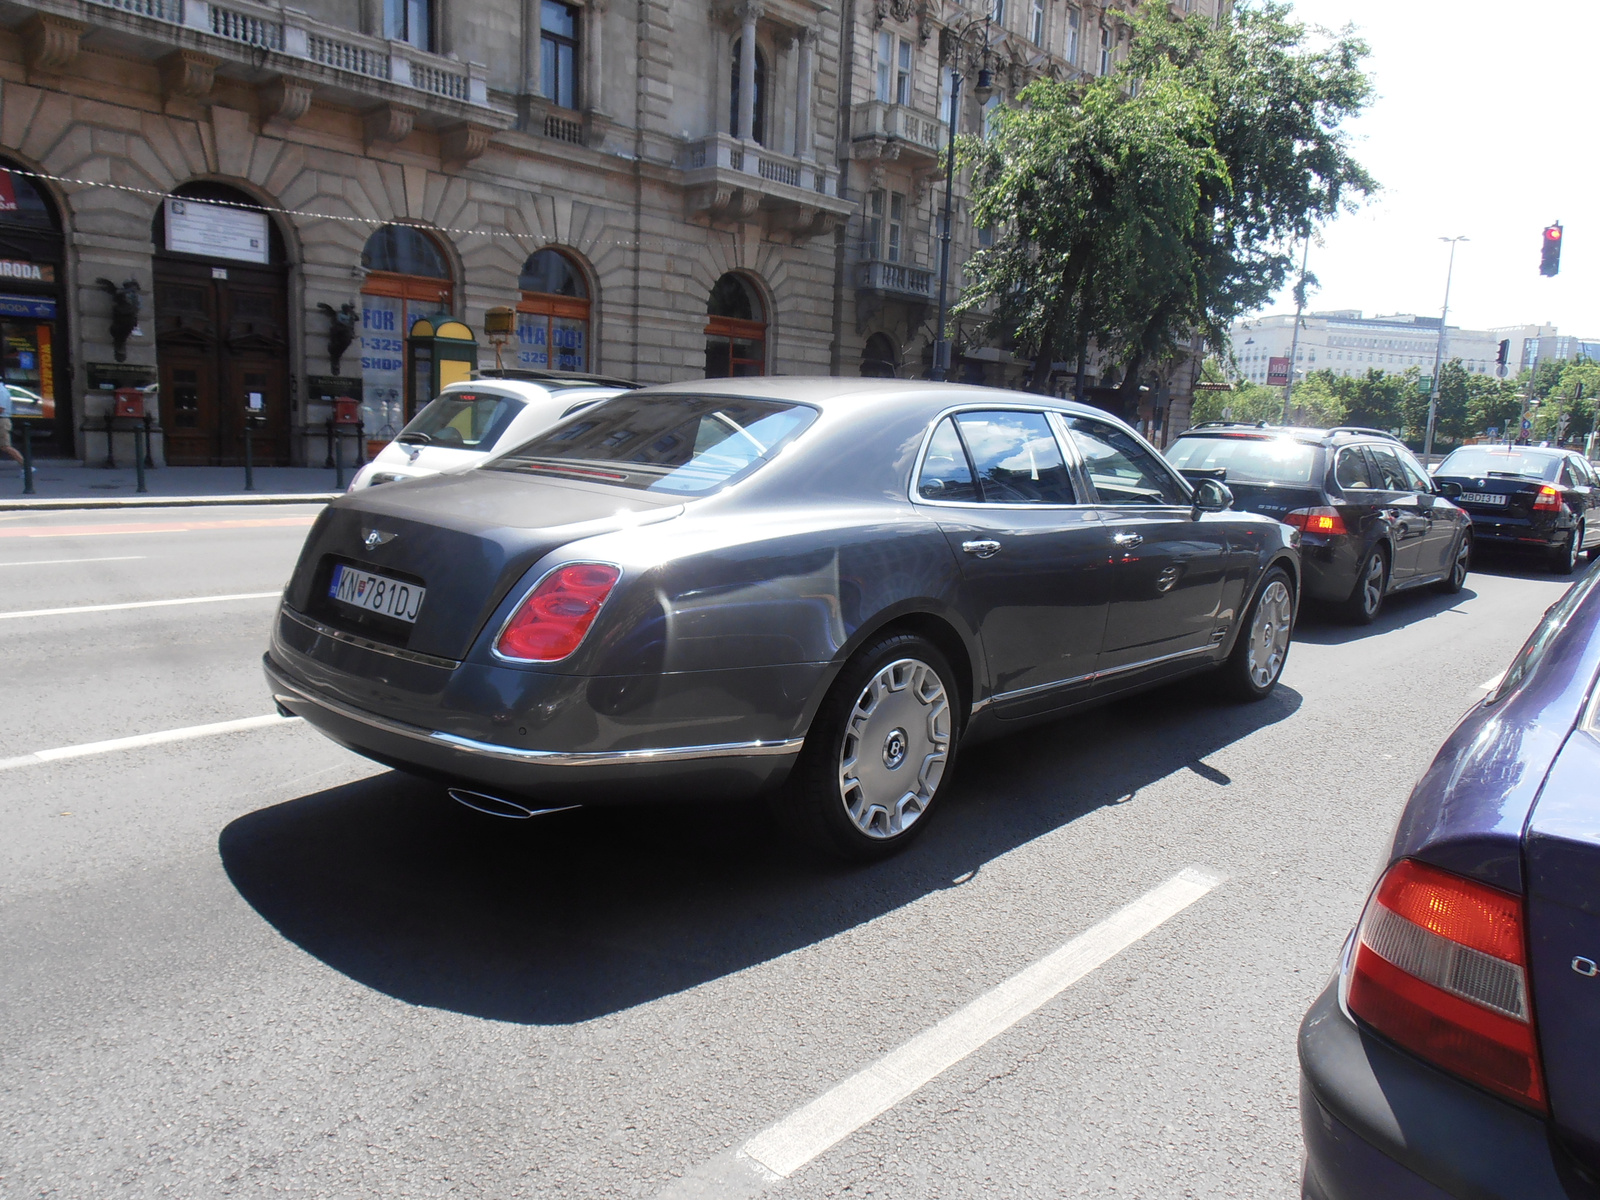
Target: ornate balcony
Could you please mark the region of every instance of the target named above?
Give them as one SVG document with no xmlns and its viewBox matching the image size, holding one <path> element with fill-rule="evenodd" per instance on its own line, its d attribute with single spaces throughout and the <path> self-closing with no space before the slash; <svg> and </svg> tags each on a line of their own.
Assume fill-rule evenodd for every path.
<svg viewBox="0 0 1600 1200">
<path fill-rule="evenodd" d="M 785 155 L 721 132 L 686 145 L 677 164 L 684 173 L 690 211 L 721 221 L 748 221 L 765 212 L 771 227 L 804 239 L 836 228 L 856 207 L 838 196 L 838 171 L 811 160 Z"/>
<path fill-rule="evenodd" d="M 858 290 L 876 293 L 884 298 L 925 303 L 933 299 L 936 282 L 933 271 L 903 263 L 894 263 L 873 259 L 856 264 L 856 286 Z"/>
<path fill-rule="evenodd" d="M 104 40 L 109 51 L 141 53 L 162 63 L 163 84 L 170 95 L 201 97 L 210 92 L 216 72 L 259 85 L 271 117 L 292 122 L 305 114 L 314 92 L 344 105 L 366 109 L 368 140 L 401 141 L 415 125 L 443 132 L 446 158 L 469 159 L 482 152 L 492 131 L 512 124 L 513 114 L 489 103 L 486 68 L 428 53 L 402 42 L 374 37 L 318 22 L 296 8 L 232 0 L 29 0 L 31 66 L 58 71 L 69 69 L 85 39 L 91 47 Z"/>
<path fill-rule="evenodd" d="M 854 106 L 852 116 L 852 157 L 859 159 L 897 159 L 920 171 L 937 171 L 940 156 L 947 147 L 948 128 L 944 122 L 907 106 L 875 100 Z"/>
</svg>

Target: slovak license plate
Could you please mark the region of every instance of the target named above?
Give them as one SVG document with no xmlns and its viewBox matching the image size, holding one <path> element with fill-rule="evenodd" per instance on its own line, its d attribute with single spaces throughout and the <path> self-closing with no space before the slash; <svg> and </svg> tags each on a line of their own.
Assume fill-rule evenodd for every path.
<svg viewBox="0 0 1600 1200">
<path fill-rule="evenodd" d="M 1463 502 L 1497 506 L 1504 506 L 1507 502 L 1507 496 L 1503 494 L 1496 494 L 1469 492 L 1463 492 L 1460 498 Z"/>
<path fill-rule="evenodd" d="M 328 595 L 332 598 L 358 608 L 414 623 L 427 590 L 420 586 L 391 579 L 342 564 L 335 564 Z"/>
</svg>

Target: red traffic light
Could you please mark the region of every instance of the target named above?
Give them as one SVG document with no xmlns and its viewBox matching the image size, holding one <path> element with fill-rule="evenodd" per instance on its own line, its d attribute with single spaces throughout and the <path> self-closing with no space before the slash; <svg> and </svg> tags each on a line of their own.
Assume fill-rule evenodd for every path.
<svg viewBox="0 0 1600 1200">
<path fill-rule="evenodd" d="M 1544 231 L 1544 236 L 1547 241 L 1559 241 L 1562 236 L 1562 227 L 1558 225 L 1554 226 L 1546 227 Z"/>
</svg>

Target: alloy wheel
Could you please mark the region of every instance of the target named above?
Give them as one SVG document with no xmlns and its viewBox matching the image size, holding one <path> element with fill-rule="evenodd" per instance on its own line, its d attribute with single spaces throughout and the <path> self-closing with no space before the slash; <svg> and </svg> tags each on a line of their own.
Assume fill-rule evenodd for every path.
<svg viewBox="0 0 1600 1200">
<path fill-rule="evenodd" d="M 1364 612 L 1369 616 L 1376 613 L 1382 602 L 1384 589 L 1384 561 L 1381 552 L 1375 551 L 1368 560 L 1362 579 L 1362 599 Z"/>
<path fill-rule="evenodd" d="M 1471 543 L 1469 538 L 1463 537 L 1456 556 L 1452 571 L 1452 585 L 1457 591 L 1464 586 L 1470 567 Z"/>
<path fill-rule="evenodd" d="M 1275 681 L 1284 664 L 1290 639 L 1293 616 L 1293 606 L 1288 587 L 1280 580 L 1275 579 L 1270 582 L 1258 601 L 1249 633 L 1247 664 L 1251 680 L 1258 689 L 1265 689 Z"/>
<path fill-rule="evenodd" d="M 923 815 L 938 788 L 949 756 L 953 717 L 945 685 L 934 668 L 915 658 L 902 658 L 882 667 L 863 687 L 848 718 L 840 752 L 838 776 L 840 797 L 849 820 L 864 834 L 877 840 L 900 836 Z"/>
</svg>

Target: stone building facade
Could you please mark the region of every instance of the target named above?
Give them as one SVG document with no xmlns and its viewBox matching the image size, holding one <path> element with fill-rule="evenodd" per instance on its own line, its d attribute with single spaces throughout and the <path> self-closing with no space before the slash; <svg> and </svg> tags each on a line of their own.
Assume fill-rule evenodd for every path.
<svg viewBox="0 0 1600 1200">
<path fill-rule="evenodd" d="M 494 306 L 515 309 L 515 333 L 500 350 L 506 367 L 586 370 L 651 382 L 718 374 L 927 373 L 937 258 L 938 155 L 948 133 L 950 67 L 990 68 L 1001 98 L 1038 74 L 1106 70 L 1126 45 L 1128 0 L 996 0 L 992 11 L 945 0 L 637 0 L 304 0 L 304 9 L 250 0 L 0 0 L 0 343 L 7 382 L 43 396 L 57 450 L 90 458 L 128 453 L 131 423 L 111 417 L 117 389 L 137 389 L 153 419 L 156 454 L 176 464 L 237 462 L 248 420 L 258 462 L 321 463 L 336 397 L 356 399 L 368 436 L 392 435 L 463 351 L 493 364 L 482 321 Z M 1007 383 L 1018 371 L 1005 351 L 968 344 L 958 332 L 957 378 Z M 958 180 L 952 279 L 980 235 L 962 218 Z M 967 85 L 960 120 L 976 129 L 984 104 Z"/>
</svg>

